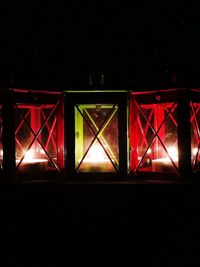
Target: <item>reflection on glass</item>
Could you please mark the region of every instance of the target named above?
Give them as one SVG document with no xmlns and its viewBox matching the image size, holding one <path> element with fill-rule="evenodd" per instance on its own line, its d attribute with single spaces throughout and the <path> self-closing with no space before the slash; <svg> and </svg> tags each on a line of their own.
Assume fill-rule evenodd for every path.
<svg viewBox="0 0 200 267">
<path fill-rule="evenodd" d="M 194 171 L 196 171 L 200 169 L 200 130 L 200 104 L 198 103 L 196 103 L 190 102 L 190 113 L 191 131 L 191 155 L 192 167 Z"/>
<path fill-rule="evenodd" d="M 131 149 L 131 169 L 134 171 L 167 172 L 176 172 L 178 168 L 178 150 L 177 127 L 177 103 L 144 104 L 140 105 L 134 100 L 132 103 L 131 112 L 135 112 L 134 120 L 131 121 L 130 129 Z"/>
<path fill-rule="evenodd" d="M 16 109 L 15 124 L 16 126 L 15 131 L 16 153 L 16 164 L 18 172 L 38 172 L 55 169 L 59 170 L 60 166 L 58 160 L 58 132 L 57 134 L 58 126 L 57 128 L 58 121 L 56 107 L 54 104 L 36 105 L 27 104 L 25 105 L 16 105 Z"/>
<path fill-rule="evenodd" d="M 118 135 L 118 106 L 111 104 L 81 104 L 75 106 L 75 154 L 76 172 L 114 172 L 118 170 L 119 162 Z"/>
</svg>

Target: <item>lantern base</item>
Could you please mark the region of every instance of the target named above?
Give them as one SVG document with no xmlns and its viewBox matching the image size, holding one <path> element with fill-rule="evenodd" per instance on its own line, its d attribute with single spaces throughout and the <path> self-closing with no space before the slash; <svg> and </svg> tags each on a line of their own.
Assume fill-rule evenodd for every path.
<svg viewBox="0 0 200 267">
<path fill-rule="evenodd" d="M 78 172 L 115 172 L 115 170 L 113 166 L 110 162 L 100 162 L 96 163 L 92 162 L 82 162 L 81 166 L 79 167 Z"/>
<path fill-rule="evenodd" d="M 38 173 L 46 171 L 48 166 L 48 160 L 42 159 L 37 159 L 27 162 L 26 161 L 21 163 L 19 168 L 18 171 L 22 173 Z"/>
<path fill-rule="evenodd" d="M 170 159 L 166 158 L 158 158 L 160 159 L 156 159 L 152 160 L 152 172 L 168 172 L 166 173 L 176 172 L 176 168 L 175 168 Z M 175 160 L 174 162 L 177 167 L 178 161 L 179 160 Z"/>
</svg>

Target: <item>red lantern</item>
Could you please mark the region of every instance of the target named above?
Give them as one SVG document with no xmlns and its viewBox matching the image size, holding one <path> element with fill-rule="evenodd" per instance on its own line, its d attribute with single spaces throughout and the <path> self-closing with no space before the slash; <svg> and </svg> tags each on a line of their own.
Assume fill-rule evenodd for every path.
<svg viewBox="0 0 200 267">
<path fill-rule="evenodd" d="M 154 176 L 163 177 L 166 175 L 172 177 L 189 177 L 199 172 L 200 168 L 200 91 L 192 89 L 171 89 L 167 90 L 132 93 L 130 103 L 130 172 L 148 177 L 149 173 Z"/>
<path fill-rule="evenodd" d="M 63 98 L 61 93 L 53 92 L 42 92 L 27 90 L 20 90 L 15 89 L 7 91 L 6 94 L 5 101 L 3 111 L 4 109 L 4 136 L 3 140 L 4 146 L 3 150 L 4 152 L 3 160 L 6 170 L 11 169 L 18 179 L 23 178 L 43 179 L 45 177 L 50 177 L 52 173 L 62 173 L 64 168 L 64 117 Z"/>
</svg>

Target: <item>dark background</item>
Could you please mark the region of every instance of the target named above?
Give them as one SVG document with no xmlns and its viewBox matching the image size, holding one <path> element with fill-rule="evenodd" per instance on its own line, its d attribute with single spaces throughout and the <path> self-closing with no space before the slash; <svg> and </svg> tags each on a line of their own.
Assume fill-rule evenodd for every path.
<svg viewBox="0 0 200 267">
<path fill-rule="evenodd" d="M 200 19 L 197 1 L 135 1 L 131 4 L 127 1 L 79 1 L 75 0 L 66 2 L 18 1 L 1 2 L 0 15 L 0 87 L 18 87 L 55 90 L 85 88 L 89 86 L 89 74 L 95 76 L 97 88 L 99 84 L 99 75 L 105 74 L 105 88 L 145 88 L 151 86 L 174 86 L 175 82 L 180 86 L 199 86 L 200 38 Z M 200 192 L 198 184 L 120 184 L 58 184 L 23 183 L 19 184 L 2 184 L 0 188 L 0 266 L 73 266 L 147 266 L 199 266 L 199 256 Z"/>
<path fill-rule="evenodd" d="M 34 184 L 1 185 L 0 196 L 1 227 L 0 232 L 0 266 L 81 266 L 109 267 L 114 266 L 165 266 L 169 267 L 186 266 L 199 266 L 200 257 L 199 253 L 200 233 L 199 225 L 200 221 L 199 212 L 199 186 L 188 184 L 156 184 L 95 184 L 68 184 L 56 185 L 34 183 Z"/>
<path fill-rule="evenodd" d="M 133 2 L 117 0 L 87 1 L 73 0 L 75 1 L 53 1 L 52 3 L 45 1 L 17 1 L 13 3 L 6 1 L 0 9 L 1 24 L 0 29 L 0 51 L 1 83 L 17 86 L 42 87 L 60 89 L 67 88 L 88 87 L 89 74 L 93 73 L 97 76 L 103 72 L 105 76 L 105 87 L 116 87 L 131 88 L 139 86 L 143 87 L 177 80 L 180 86 L 199 85 L 199 63 L 200 59 L 199 46 L 200 19 L 197 1 L 169 1 L 165 0 L 155 1 L 142 0 Z M 172 73 L 176 73 L 176 79 L 173 78 Z"/>
</svg>

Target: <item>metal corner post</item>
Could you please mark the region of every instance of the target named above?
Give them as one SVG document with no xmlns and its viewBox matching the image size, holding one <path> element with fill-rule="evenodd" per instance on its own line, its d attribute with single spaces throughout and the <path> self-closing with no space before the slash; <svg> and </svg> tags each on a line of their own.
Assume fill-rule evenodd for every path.
<svg viewBox="0 0 200 267">
<path fill-rule="evenodd" d="M 14 180 L 15 178 L 16 171 L 15 158 L 15 117 L 14 102 L 12 94 L 12 92 L 6 91 L 5 91 L 3 95 L 2 116 L 3 128 L 2 132 L 3 152 L 3 167 L 6 181 L 7 180 Z"/>
<path fill-rule="evenodd" d="M 179 171 L 181 178 L 186 179 L 190 179 L 190 178 L 192 174 L 191 157 L 191 135 L 190 114 L 190 96 L 188 91 L 186 92 L 180 92 L 178 96 L 178 104 L 177 108 L 178 122 L 178 143 L 179 163 Z"/>
</svg>

